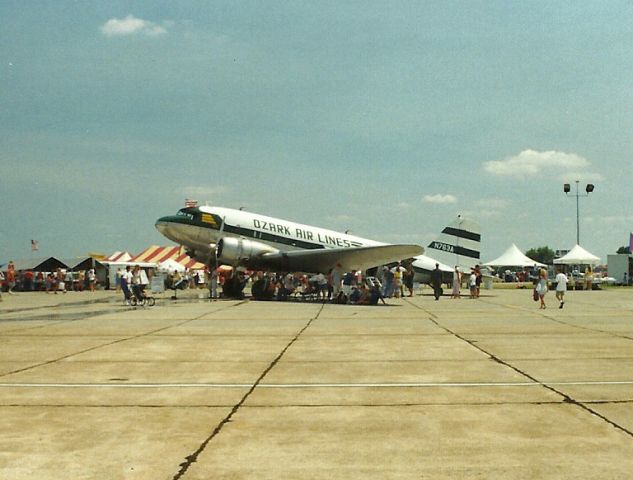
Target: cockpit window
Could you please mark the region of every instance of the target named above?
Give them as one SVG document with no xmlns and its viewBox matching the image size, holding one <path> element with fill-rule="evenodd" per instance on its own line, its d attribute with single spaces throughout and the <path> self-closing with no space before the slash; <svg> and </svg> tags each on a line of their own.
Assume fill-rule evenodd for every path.
<svg viewBox="0 0 633 480">
<path fill-rule="evenodd" d="M 188 218 L 189 220 L 193 220 L 194 219 L 194 215 L 185 209 L 182 209 L 178 211 L 176 215 Z"/>
</svg>

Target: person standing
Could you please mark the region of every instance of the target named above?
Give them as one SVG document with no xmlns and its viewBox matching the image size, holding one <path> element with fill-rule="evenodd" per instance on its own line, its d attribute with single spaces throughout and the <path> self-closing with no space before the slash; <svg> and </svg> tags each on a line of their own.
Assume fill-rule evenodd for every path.
<svg viewBox="0 0 633 480">
<path fill-rule="evenodd" d="M 405 286 L 409 292 L 409 297 L 413 297 L 414 281 L 414 273 L 412 264 L 409 264 L 403 274 L 403 282 Z"/>
<path fill-rule="evenodd" d="M 441 295 L 442 273 L 439 267 L 439 263 L 436 263 L 436 267 L 431 273 L 431 285 L 433 289 L 434 293 L 435 300 L 438 301 Z"/>
<path fill-rule="evenodd" d="M 13 296 L 13 288 L 15 287 L 16 283 L 16 277 L 15 266 L 13 262 L 14 261 L 10 261 L 7 267 L 6 282 L 7 280 L 8 293 Z"/>
<path fill-rule="evenodd" d="M 326 276 L 321 272 L 316 275 L 317 291 L 317 299 L 322 298 L 324 302 L 327 297 L 328 283 Z"/>
<path fill-rule="evenodd" d="M 556 298 L 560 303 L 559 308 L 562 309 L 564 305 L 564 296 L 567 289 L 568 278 L 560 269 L 558 273 L 555 278 L 557 283 L 556 288 Z"/>
<path fill-rule="evenodd" d="M 404 297 L 404 290 L 403 277 L 406 270 L 401 264 L 401 262 L 398 262 L 397 266 L 392 269 L 394 286 L 394 294 L 396 298 Z"/>
<path fill-rule="evenodd" d="M 477 298 L 476 291 L 476 273 L 474 268 L 471 268 L 471 272 L 468 283 L 469 287 L 470 299 L 474 299 Z"/>
<path fill-rule="evenodd" d="M 475 265 L 476 283 L 476 297 L 479 299 L 482 280 L 482 275 L 481 270 L 479 265 Z"/>
<path fill-rule="evenodd" d="M 209 273 L 209 281 L 210 297 L 211 301 L 218 299 L 218 274 L 217 269 L 213 268 Z"/>
<path fill-rule="evenodd" d="M 588 265 L 585 270 L 584 276 L 585 290 L 592 290 L 593 278 L 593 273 L 591 265 Z"/>
<path fill-rule="evenodd" d="M 545 309 L 546 305 L 544 299 L 546 294 L 548 290 L 547 281 L 548 283 L 548 276 L 547 271 L 544 267 L 539 270 L 538 284 L 537 282 L 536 290 L 540 301 L 540 309 Z"/>
<path fill-rule="evenodd" d="M 341 290 L 342 275 L 343 275 L 342 269 L 342 265 L 339 263 L 337 263 L 334 269 L 332 269 L 330 277 L 331 281 L 332 289 L 332 300 L 336 300 Z"/>
<path fill-rule="evenodd" d="M 96 284 L 96 274 L 95 270 L 92 268 L 88 270 L 87 275 L 89 289 L 91 292 L 95 292 Z"/>
<path fill-rule="evenodd" d="M 462 278 L 461 273 L 458 266 L 455 266 L 455 268 L 453 274 L 453 282 L 452 289 L 451 298 L 455 299 L 459 299 L 460 298 L 460 294 L 461 278 Z"/>
</svg>

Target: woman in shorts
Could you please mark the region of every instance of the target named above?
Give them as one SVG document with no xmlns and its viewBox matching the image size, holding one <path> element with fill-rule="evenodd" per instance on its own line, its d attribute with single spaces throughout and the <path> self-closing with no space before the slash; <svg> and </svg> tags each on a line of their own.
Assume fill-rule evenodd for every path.
<svg viewBox="0 0 633 480">
<path fill-rule="evenodd" d="M 544 299 L 545 296 L 548 290 L 547 281 L 548 283 L 548 276 L 547 271 L 544 267 L 539 270 L 539 279 L 536 288 L 537 293 L 539 297 L 540 303 L 540 309 L 545 309 L 546 305 Z"/>
</svg>

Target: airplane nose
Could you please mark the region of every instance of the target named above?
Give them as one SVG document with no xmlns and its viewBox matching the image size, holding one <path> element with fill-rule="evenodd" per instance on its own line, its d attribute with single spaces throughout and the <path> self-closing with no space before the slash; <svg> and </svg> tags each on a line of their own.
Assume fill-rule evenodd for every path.
<svg viewBox="0 0 633 480">
<path fill-rule="evenodd" d="M 182 219 L 176 216 L 170 215 L 172 216 L 168 216 L 160 217 L 155 223 L 155 228 L 162 234 L 168 238 L 172 240 L 177 241 L 174 237 L 174 235 L 178 229 L 178 225 L 182 223 Z"/>
<path fill-rule="evenodd" d="M 160 217 L 155 223 L 155 227 L 160 233 L 164 233 L 168 227 L 168 224 L 172 222 L 170 222 L 170 218 L 171 217 L 168 216 L 164 217 Z"/>
</svg>

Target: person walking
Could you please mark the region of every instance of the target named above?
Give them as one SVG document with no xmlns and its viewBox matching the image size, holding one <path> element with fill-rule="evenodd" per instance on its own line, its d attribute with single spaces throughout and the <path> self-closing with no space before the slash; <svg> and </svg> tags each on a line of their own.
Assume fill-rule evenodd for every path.
<svg viewBox="0 0 633 480">
<path fill-rule="evenodd" d="M 556 287 L 556 299 L 560 302 L 559 309 L 562 309 L 564 305 L 564 296 L 567 289 L 568 278 L 560 269 L 559 270 L 555 278 L 557 284 Z"/>
<path fill-rule="evenodd" d="M 132 273 L 130 270 L 130 266 L 128 265 L 125 270 L 122 274 L 121 279 L 121 288 L 124 295 L 124 302 L 126 305 L 130 305 L 131 291 Z"/>
<path fill-rule="evenodd" d="M 439 268 L 439 263 L 436 263 L 436 267 L 431 273 L 431 285 L 433 289 L 434 293 L 435 300 L 438 301 L 440 296 L 441 296 L 442 272 Z"/>
<path fill-rule="evenodd" d="M 548 283 L 548 276 L 547 271 L 544 267 L 539 270 L 539 277 L 536 289 L 540 302 L 540 309 L 545 309 L 546 305 L 544 299 L 546 294 L 548 290 L 547 281 Z"/>
</svg>

